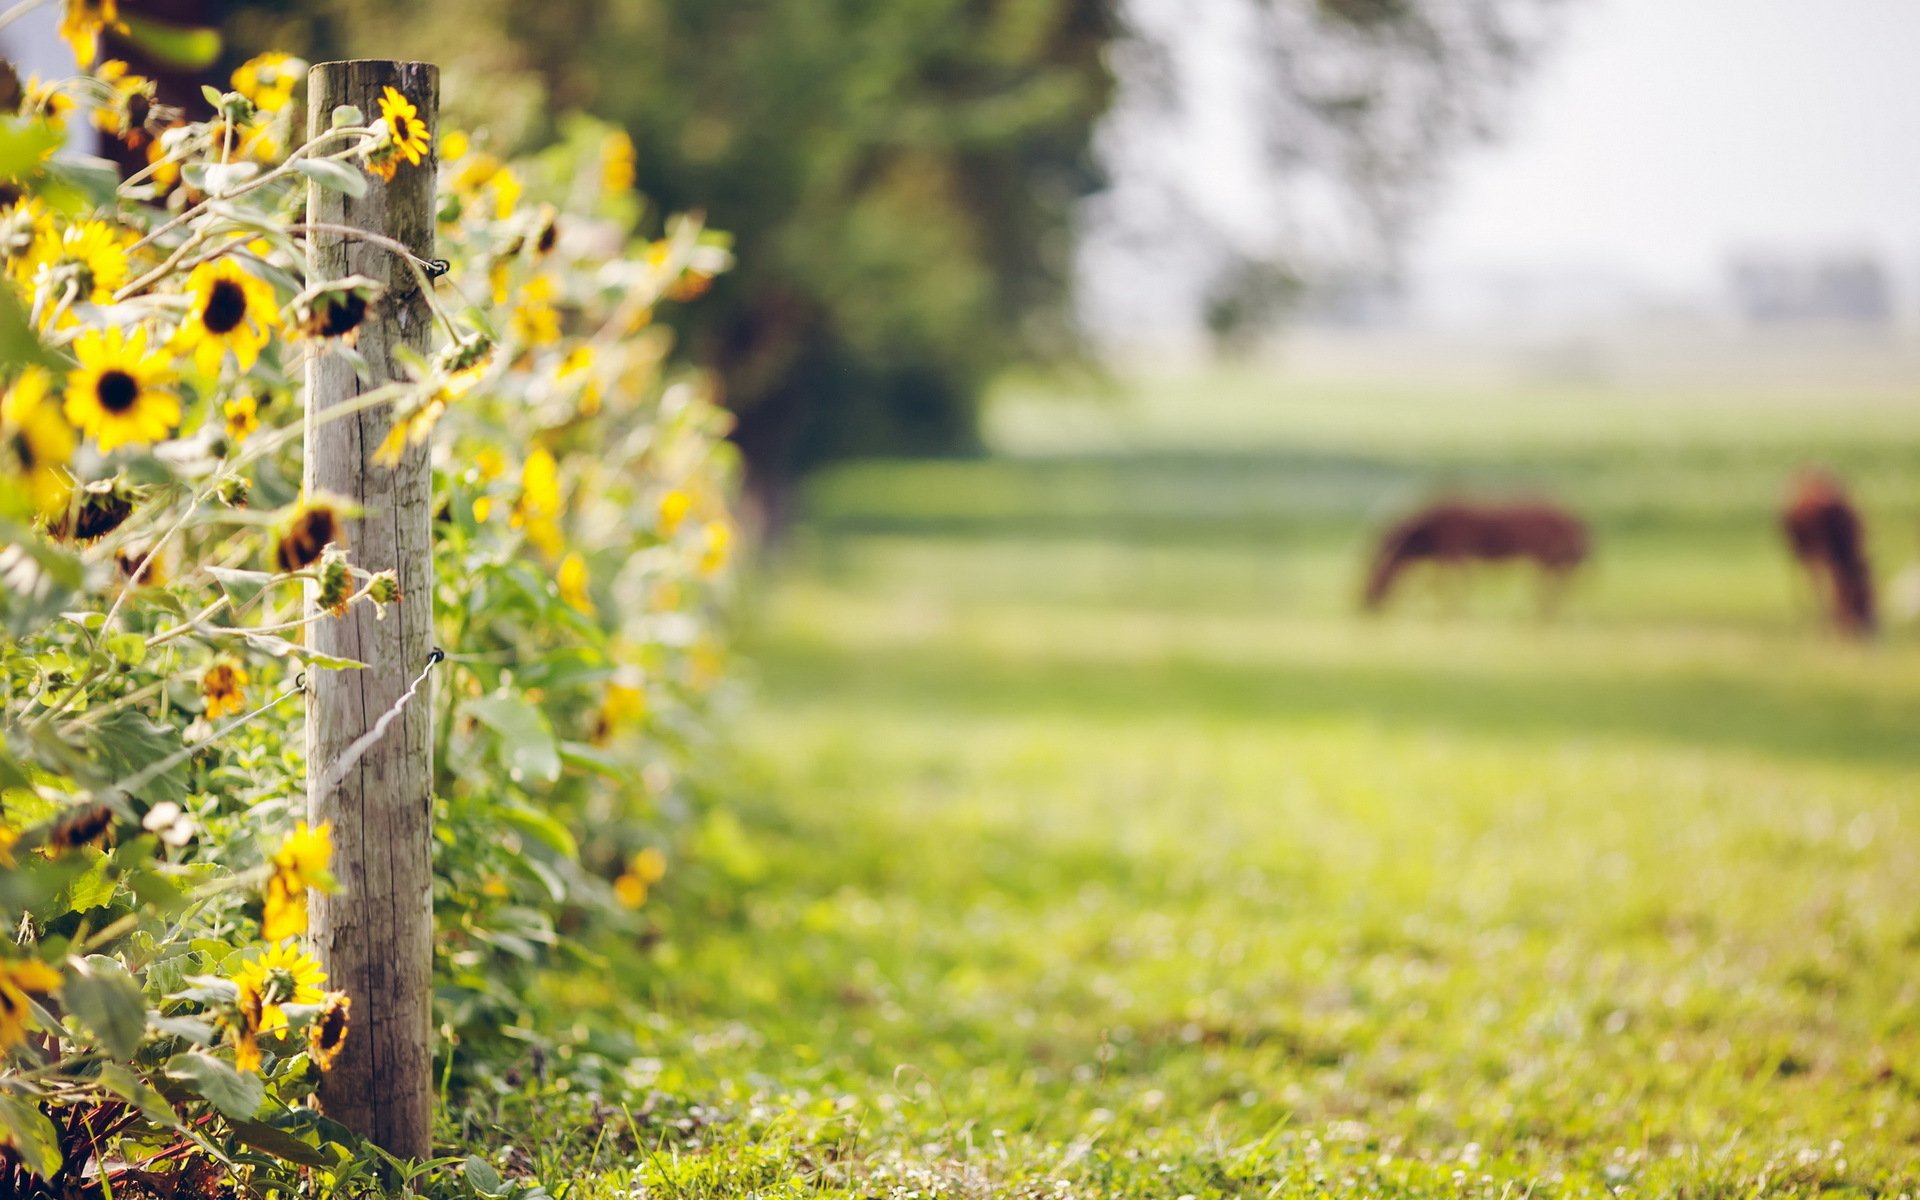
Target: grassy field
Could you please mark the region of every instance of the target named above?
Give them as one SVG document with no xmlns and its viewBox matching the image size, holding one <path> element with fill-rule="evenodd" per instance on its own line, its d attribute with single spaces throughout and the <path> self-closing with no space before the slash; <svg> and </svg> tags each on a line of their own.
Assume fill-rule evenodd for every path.
<svg viewBox="0 0 1920 1200">
<path fill-rule="evenodd" d="M 1843 645 L 1817 632 L 1772 516 L 1787 471 L 1807 460 L 1843 467 L 1868 505 L 1884 575 L 1920 547 L 1920 407 L 1870 395 L 1542 388 L 1471 393 L 1434 386 L 1281 382 L 1246 372 L 1141 381 L 1099 402 L 1051 403 L 1014 387 L 992 426 L 1005 454 L 983 461 L 850 467 L 818 483 L 806 526 L 753 605 L 749 654 L 758 676 L 729 820 L 715 823 L 657 956 L 598 981 L 657 1007 L 639 1083 L 712 1104 L 626 1117 L 628 1134 L 595 1142 L 596 1189 L 608 1195 L 930 1197 L 1920 1194 L 1920 640 L 1898 629 L 1873 646 Z M 1599 559 L 1556 623 L 1537 621 L 1525 578 L 1489 577 L 1456 609 L 1416 587 L 1382 620 L 1350 611 L 1369 534 L 1395 511 L 1440 488 L 1545 489 L 1593 516 Z"/>
</svg>

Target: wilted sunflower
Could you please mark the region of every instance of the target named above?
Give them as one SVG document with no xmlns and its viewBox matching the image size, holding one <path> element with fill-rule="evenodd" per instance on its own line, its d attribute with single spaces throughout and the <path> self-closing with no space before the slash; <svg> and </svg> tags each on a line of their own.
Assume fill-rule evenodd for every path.
<svg viewBox="0 0 1920 1200">
<path fill-rule="evenodd" d="M 236 987 L 243 991 L 250 988 L 259 995 L 261 1002 L 257 1031 L 261 1033 L 273 1033 L 287 1029 L 287 1018 L 282 1006 L 289 1004 L 315 1004 L 323 999 L 327 975 L 315 958 L 288 940 L 269 947 L 261 957 L 245 961 L 233 977 Z"/>
<path fill-rule="evenodd" d="M 386 124 L 389 134 L 388 142 L 374 152 L 367 162 L 368 170 L 388 182 L 393 178 L 401 159 L 415 166 L 420 165 L 431 149 L 431 134 L 425 122 L 419 118 L 417 107 L 395 88 L 387 86 L 378 101 L 380 117 Z"/>
<path fill-rule="evenodd" d="M 125 522 L 134 509 L 138 494 L 117 477 L 89 482 L 80 491 L 78 502 L 57 512 L 49 521 L 49 532 L 57 539 L 75 538 L 81 541 L 91 541 L 111 532 Z"/>
<path fill-rule="evenodd" d="M 232 350 L 242 372 L 252 368 L 278 320 L 272 288 L 246 271 L 229 257 L 198 264 L 186 279 L 186 292 L 192 299 L 191 312 L 174 339 L 175 350 L 192 354 L 199 369 L 209 375 L 217 373 L 227 348 Z"/>
<path fill-rule="evenodd" d="M 136 149 L 144 147 L 148 139 L 145 126 L 154 109 L 158 86 L 146 77 L 133 73 L 126 62 L 116 59 L 103 63 L 96 75 L 110 90 L 110 98 L 94 109 L 91 120 L 101 132 L 120 139 Z"/>
<path fill-rule="evenodd" d="M 288 572 L 301 570 L 318 561 L 328 544 L 345 544 L 344 526 L 338 508 L 328 500 L 316 498 L 300 503 L 282 525 L 275 545 L 275 561 L 279 571 Z"/>
<path fill-rule="evenodd" d="M 345 1044 L 348 1032 L 351 998 L 342 991 L 331 991 L 325 994 L 320 1013 L 313 1018 L 308 1027 L 307 1033 L 310 1058 L 323 1072 L 330 1070 Z"/>
<path fill-rule="evenodd" d="M 30 1013 L 29 994 L 46 994 L 61 986 L 61 974 L 54 967 L 36 960 L 0 961 L 0 1054 L 7 1052 L 24 1040 Z"/>
<path fill-rule="evenodd" d="M 49 848 L 56 852 L 64 852 L 93 844 L 106 836 L 113 823 L 113 811 L 104 803 L 93 803 L 75 807 L 57 821 L 47 838 Z"/>
<path fill-rule="evenodd" d="M 68 419 L 96 442 L 103 453 L 126 444 L 149 444 L 163 439 L 179 424 L 182 409 L 178 397 L 155 386 L 171 376 L 172 361 L 162 351 L 148 351 L 146 329 L 137 327 L 130 333 L 121 328 L 88 330 L 77 339 L 72 348 L 80 366 L 69 375 L 65 409 Z"/>
<path fill-rule="evenodd" d="M 350 345 L 356 340 L 358 330 L 381 291 L 378 282 L 360 275 L 315 286 L 296 298 L 291 304 L 294 326 L 302 336 L 313 338 L 338 338 Z"/>
<path fill-rule="evenodd" d="M 65 7 L 58 31 L 60 37 L 67 41 L 72 48 L 78 64 L 83 68 L 91 66 L 98 54 L 98 38 L 103 29 L 118 28 L 120 24 L 116 0 L 65 0 Z"/>
<path fill-rule="evenodd" d="M 20 473 L 36 512 L 50 520 L 67 510 L 72 490 L 72 480 L 65 468 L 78 443 L 71 427 L 48 398 L 52 380 L 45 370 L 34 366 L 24 371 L 0 400 L 0 435 L 12 445 Z"/>
<path fill-rule="evenodd" d="M 205 701 L 205 715 L 210 720 L 216 720 L 225 715 L 242 711 L 245 707 L 245 689 L 251 681 L 248 673 L 238 661 L 229 656 L 222 656 L 214 661 L 203 674 L 201 682 L 202 693 Z"/>
<path fill-rule="evenodd" d="M 58 298 L 71 290 L 75 300 L 107 304 L 129 273 L 128 247 L 131 237 L 98 220 L 89 220 L 67 227 L 58 237 L 37 239 L 29 263 L 34 283 Z"/>
</svg>

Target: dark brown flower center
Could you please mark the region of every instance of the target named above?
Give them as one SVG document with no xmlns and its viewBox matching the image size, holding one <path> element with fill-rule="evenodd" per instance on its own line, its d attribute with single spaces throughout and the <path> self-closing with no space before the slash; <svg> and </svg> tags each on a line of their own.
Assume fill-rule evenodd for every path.
<svg viewBox="0 0 1920 1200">
<path fill-rule="evenodd" d="M 230 279 L 220 279 L 215 282 L 207 297 L 201 320 L 208 331 L 216 335 L 225 335 L 240 325 L 246 314 L 246 295 L 240 284 Z"/>
<path fill-rule="evenodd" d="M 366 315 L 366 299 L 357 293 L 349 292 L 327 305 L 318 330 L 322 336 L 333 337 L 343 336 L 358 327 Z"/>
<path fill-rule="evenodd" d="M 96 386 L 96 395 L 100 404 L 108 413 L 119 415 L 129 411 L 136 403 L 139 392 L 139 382 L 127 372 L 117 369 L 111 369 L 101 373 Z"/>
</svg>

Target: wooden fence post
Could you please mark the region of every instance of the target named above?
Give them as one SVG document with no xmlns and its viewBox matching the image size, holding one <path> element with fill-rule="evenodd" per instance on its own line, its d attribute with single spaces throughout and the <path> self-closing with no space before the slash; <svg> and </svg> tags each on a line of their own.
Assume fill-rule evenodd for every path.
<svg viewBox="0 0 1920 1200">
<path fill-rule="evenodd" d="M 394 352 L 402 346 L 428 351 L 431 315 L 414 270 L 389 249 L 317 228 L 308 233 L 308 284 L 358 274 L 380 280 L 388 290 L 359 329 L 358 347 L 371 372 L 364 382 L 344 355 L 322 351 L 308 360 L 304 480 L 308 492 L 334 492 L 364 510 L 345 526 L 349 560 L 370 571 L 395 570 L 403 599 L 379 621 L 367 603 L 308 627 L 313 650 L 366 662 L 365 670 L 311 670 L 307 720 L 309 818 L 332 823 L 338 893 L 312 901 L 309 933 L 331 983 L 351 996 L 351 1031 L 341 1055 L 318 1090 L 325 1113 L 395 1154 L 422 1159 L 431 1152 L 432 1108 L 431 679 L 365 755 L 329 788 L 329 767 L 393 705 L 427 666 L 432 640 L 431 480 L 428 445 L 411 446 L 392 469 L 371 461 L 393 419 L 386 404 L 323 423 L 316 416 L 402 373 Z M 390 183 L 370 177 L 362 199 L 311 185 L 308 224 L 354 227 L 402 242 L 422 258 L 433 257 L 434 159 L 415 165 L 402 161 Z M 309 75 L 309 136 L 326 130 L 335 106 L 354 105 L 373 122 L 387 86 L 405 95 L 431 130 L 437 124 L 438 68 L 419 62 L 353 61 L 317 64 Z"/>
</svg>

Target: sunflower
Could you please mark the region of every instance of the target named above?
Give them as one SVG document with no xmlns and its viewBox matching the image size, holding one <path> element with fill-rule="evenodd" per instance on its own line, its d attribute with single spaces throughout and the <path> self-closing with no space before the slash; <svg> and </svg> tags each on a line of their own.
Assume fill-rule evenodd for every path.
<svg viewBox="0 0 1920 1200">
<path fill-rule="evenodd" d="M 614 881 L 613 888 L 617 898 L 627 907 L 637 909 L 645 904 L 651 887 L 664 877 L 667 867 L 666 857 L 658 848 L 648 847 L 637 852 L 631 857 L 623 874 Z"/>
<path fill-rule="evenodd" d="M 281 527 L 276 541 L 275 562 L 280 572 L 300 571 L 318 561 L 328 544 L 346 544 L 340 509 L 326 498 L 316 498 L 301 503 L 291 512 Z"/>
<path fill-rule="evenodd" d="M 631 138 L 625 131 L 616 131 L 608 135 L 604 148 L 601 170 L 603 189 L 611 195 L 630 191 L 636 179 L 635 147 Z"/>
<path fill-rule="evenodd" d="M 588 590 L 589 580 L 589 570 L 583 557 L 577 551 L 566 555 L 557 569 L 556 578 L 559 594 L 563 601 L 579 612 L 591 616 L 596 610 Z"/>
<path fill-rule="evenodd" d="M 414 166 L 420 165 L 432 148 L 431 135 L 426 123 L 419 117 L 417 107 L 395 88 L 387 86 L 378 101 L 381 119 L 386 125 L 389 139 L 369 156 L 368 169 L 384 180 L 392 180 L 402 158 Z"/>
<path fill-rule="evenodd" d="M 60 987 L 62 978 L 56 968 L 36 960 L 0 961 L 0 1055 L 24 1040 L 31 1011 L 28 994 L 46 994 Z"/>
<path fill-rule="evenodd" d="M 323 1072 L 331 1069 L 344 1046 L 348 1032 L 351 998 L 342 991 L 330 991 L 325 994 L 321 1010 L 309 1024 L 307 1033 L 310 1058 Z"/>
<path fill-rule="evenodd" d="M 202 693 L 205 701 L 205 715 L 210 720 L 216 720 L 225 715 L 242 711 L 245 707 L 245 689 L 251 680 L 248 673 L 238 661 L 229 656 L 222 656 L 214 661 L 203 674 L 201 682 Z"/>
<path fill-rule="evenodd" d="M 667 491 L 661 496 L 657 506 L 657 530 L 662 538 L 671 538 L 689 513 L 692 505 L 691 497 L 686 491 L 676 488 Z"/>
<path fill-rule="evenodd" d="M 42 202 L 34 197 L 27 197 L 16 202 L 0 213 L 0 262 L 7 276 L 22 283 L 29 283 L 36 267 L 40 246 L 56 240 L 54 217 Z"/>
<path fill-rule="evenodd" d="M 522 467 L 520 497 L 516 500 L 510 519 L 510 527 L 524 529 L 528 539 L 550 559 L 558 557 L 562 544 L 562 536 L 557 522 L 563 508 L 556 459 L 545 448 L 535 448 Z"/>
<path fill-rule="evenodd" d="M 226 433 L 235 443 L 243 441 L 259 428 L 258 399 L 251 394 L 242 394 L 226 402 L 222 409 Z"/>
<path fill-rule="evenodd" d="M 0 401 L 0 436 L 11 443 L 33 507 L 42 517 L 52 520 L 67 509 L 72 491 L 72 479 L 64 468 L 76 448 L 76 435 L 58 410 L 58 406 L 47 399 L 52 382 L 46 370 L 36 367 L 25 370 Z"/>
<path fill-rule="evenodd" d="M 541 274 L 522 286 L 518 303 L 510 314 L 509 323 L 513 336 L 524 344 L 537 347 L 551 344 L 559 339 L 561 334 L 559 312 L 552 302 L 556 294 L 556 285 L 551 277 Z"/>
<path fill-rule="evenodd" d="M 44 81 L 36 74 L 30 74 L 25 83 L 21 110 L 27 115 L 40 117 L 57 122 L 62 120 L 73 110 L 75 103 L 72 97 L 64 90 L 65 80 Z"/>
<path fill-rule="evenodd" d="M 315 1004 L 323 1001 L 327 975 L 315 958 L 288 940 L 275 944 L 259 957 L 245 961 L 232 980 L 243 996 L 249 989 L 259 996 L 260 1004 L 256 1032 L 273 1033 L 287 1029 L 287 1019 L 283 1006 L 289 1004 Z"/>
<path fill-rule="evenodd" d="M 276 941 L 306 931 L 308 918 L 307 893 L 313 890 L 331 890 L 335 884 L 328 868 L 332 853 L 331 826 L 328 822 L 314 827 L 302 821 L 270 858 L 273 872 L 268 881 L 263 920 L 263 937 Z"/>
<path fill-rule="evenodd" d="M 73 351 L 80 365 L 69 375 L 65 409 L 68 419 L 96 442 L 103 454 L 126 444 L 148 444 L 164 439 L 181 421 L 181 405 L 178 397 L 155 386 L 171 377 L 172 360 L 162 352 L 148 352 L 146 329 L 137 327 L 130 333 L 121 328 L 88 330 L 73 343 Z"/>
<path fill-rule="evenodd" d="M 607 684 L 602 703 L 596 717 L 592 737 L 595 744 L 604 744 L 618 728 L 636 723 L 644 717 L 648 709 L 646 694 L 642 687 L 613 680 Z"/>
<path fill-rule="evenodd" d="M 98 38 L 103 29 L 116 29 L 120 27 L 116 0 L 66 0 L 64 11 L 58 30 L 59 36 L 69 43 L 79 65 L 83 68 L 91 66 L 98 54 Z"/>
<path fill-rule="evenodd" d="M 698 565 L 700 573 L 707 576 L 712 576 L 720 572 L 727 564 L 732 538 L 732 528 L 726 521 L 712 521 L 704 527 L 704 545 Z"/>
<path fill-rule="evenodd" d="M 103 62 L 96 75 L 109 89 L 109 98 L 93 110 L 92 122 L 101 132 L 119 139 L 136 148 L 144 147 L 148 138 L 145 127 L 153 111 L 158 87 L 151 79 L 131 72 L 126 62 L 117 59 Z"/>
<path fill-rule="evenodd" d="M 173 347 L 181 353 L 191 353 L 198 368 L 207 375 L 217 374 L 227 349 L 231 348 L 242 372 L 251 369 L 279 319 L 270 285 L 243 270 L 232 258 L 219 258 L 196 266 L 186 279 L 186 292 L 192 299 L 191 312 L 174 339 Z"/>
<path fill-rule="evenodd" d="M 112 809 L 101 803 L 75 805 L 55 823 L 47 839 L 48 847 L 57 854 L 92 845 L 105 837 L 112 828 L 114 816 Z"/>
<path fill-rule="evenodd" d="M 258 988 L 250 982 L 236 980 L 235 1014 L 230 1023 L 234 1033 L 235 1067 L 243 1073 L 258 1073 L 261 1067 L 262 1057 L 258 1039 L 264 1019 L 265 1002 Z"/>
<path fill-rule="evenodd" d="M 319 338 L 337 338 L 350 345 L 357 339 L 357 332 L 380 293 L 380 286 L 373 280 L 360 275 L 316 286 L 295 298 L 289 305 L 295 326 L 302 337 Z"/>
<path fill-rule="evenodd" d="M 247 61 L 232 73 L 231 82 L 233 90 L 246 97 L 257 109 L 267 112 L 276 112 L 287 107 L 294 91 L 307 68 L 307 62 L 282 52 L 267 52 Z"/>
<path fill-rule="evenodd" d="M 78 502 L 57 512 L 49 522 L 49 532 L 58 540 L 76 539 L 83 542 L 89 542 L 104 536 L 124 524 L 143 495 L 116 477 L 89 482 L 81 488 Z"/>
<path fill-rule="evenodd" d="M 47 287 L 51 295 L 59 297 L 71 287 L 75 300 L 108 303 L 129 273 L 128 247 L 131 237 L 98 220 L 90 220 L 67 227 L 56 239 L 50 237 L 38 239 L 31 254 L 32 282 Z"/>
</svg>

